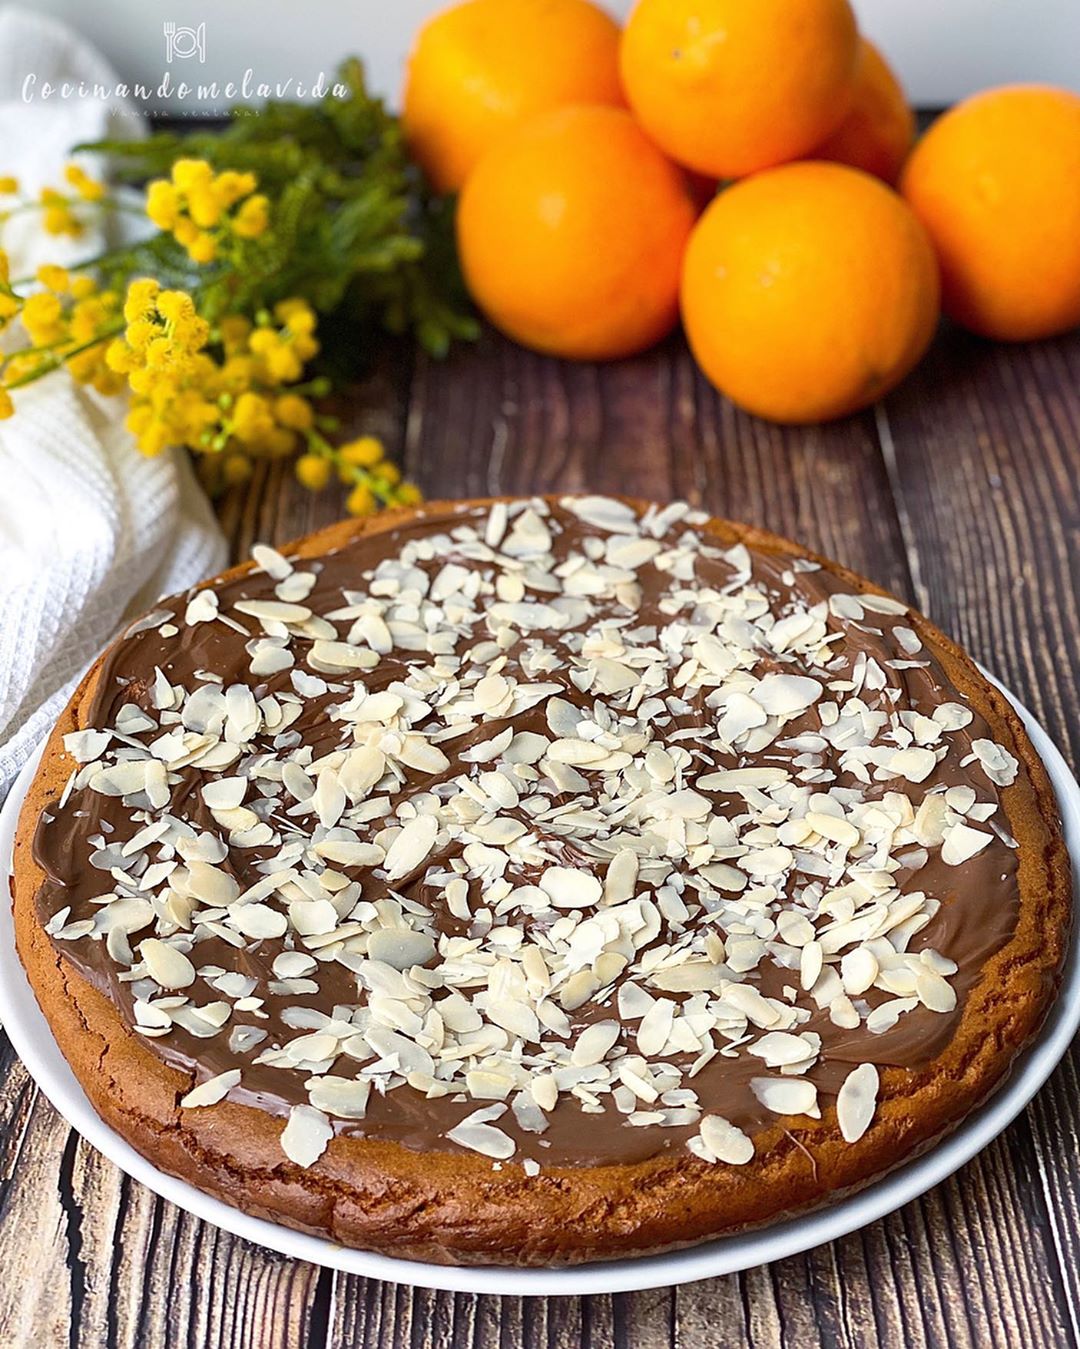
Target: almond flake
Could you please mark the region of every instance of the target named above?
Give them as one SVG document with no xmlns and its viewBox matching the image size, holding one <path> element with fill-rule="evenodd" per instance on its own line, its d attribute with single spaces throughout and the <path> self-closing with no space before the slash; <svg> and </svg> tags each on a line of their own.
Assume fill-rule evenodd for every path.
<svg viewBox="0 0 1080 1349">
<path fill-rule="evenodd" d="M 755 1096 L 765 1108 L 779 1115 L 797 1115 L 806 1114 L 815 1115 L 817 1108 L 817 1088 L 811 1081 L 797 1078 L 759 1078 L 751 1078 L 750 1086 Z"/>
<path fill-rule="evenodd" d="M 848 1074 L 838 1093 L 836 1105 L 838 1124 L 845 1142 L 854 1143 L 864 1135 L 872 1120 L 875 1112 L 879 1087 L 879 1072 L 872 1063 L 863 1063 Z"/>
<path fill-rule="evenodd" d="M 366 1079 L 327 1075 L 309 1078 L 306 1084 L 310 1103 L 316 1110 L 335 1117 L 362 1120 L 365 1116 L 372 1083 Z"/>
<path fill-rule="evenodd" d="M 802 949 L 800 961 L 800 986 L 805 991 L 811 991 L 815 986 L 823 968 L 823 949 L 820 942 L 814 940 L 807 943 Z"/>
<path fill-rule="evenodd" d="M 993 841 L 993 835 L 972 828 L 959 822 L 947 830 L 941 850 L 942 861 L 947 865 L 954 866 L 961 865 L 980 852 Z"/>
<path fill-rule="evenodd" d="M 952 702 L 938 704 L 934 709 L 932 715 L 932 719 L 948 732 L 956 731 L 970 724 L 973 718 L 972 712 L 962 705 Z"/>
<path fill-rule="evenodd" d="M 538 881 L 539 888 L 545 893 L 556 908 L 575 909 L 595 906 L 600 902 L 603 892 L 601 882 L 591 873 L 560 866 L 551 866 L 546 869 Z"/>
<path fill-rule="evenodd" d="M 322 1156 L 334 1132 L 330 1121 L 322 1111 L 309 1105 L 297 1105 L 292 1107 L 285 1127 L 280 1137 L 280 1146 L 287 1157 L 298 1166 L 308 1168 Z"/>
<path fill-rule="evenodd" d="M 234 606 L 237 611 L 255 618 L 264 623 L 274 623 L 295 624 L 302 623 L 311 618 L 312 612 L 307 606 L 282 602 L 277 600 L 239 600 Z"/>
<path fill-rule="evenodd" d="M 818 812 L 808 812 L 805 819 L 810 828 L 823 837 L 848 849 L 857 847 L 861 838 L 859 830 L 852 824 L 843 818 Z"/>
<path fill-rule="evenodd" d="M 192 1108 L 210 1106 L 223 1100 L 231 1089 L 241 1082 L 241 1070 L 231 1069 L 203 1081 L 182 1097 L 179 1103 L 182 1108 Z"/>
<path fill-rule="evenodd" d="M 111 732 L 86 729 L 67 733 L 64 737 L 64 747 L 81 765 L 99 759 L 110 744 L 112 737 Z"/>
<path fill-rule="evenodd" d="M 889 762 L 889 770 L 894 774 L 900 775 L 913 782 L 920 783 L 930 776 L 937 764 L 936 755 L 928 749 L 915 747 L 894 752 Z"/>
<path fill-rule="evenodd" d="M 786 847 L 778 846 L 749 852 L 739 859 L 739 867 L 753 877 L 772 877 L 780 875 L 791 867 L 794 861 L 793 853 Z"/>
<path fill-rule="evenodd" d="M 952 1012 L 956 1008 L 957 1000 L 955 991 L 941 975 L 930 969 L 922 969 L 916 977 L 915 991 L 920 1001 L 931 1011 L 942 1013 Z"/>
<path fill-rule="evenodd" d="M 312 645 L 309 660 L 313 667 L 319 670 L 330 672 L 337 670 L 372 670 L 378 664 L 379 655 L 368 647 L 352 646 L 345 642 L 329 640 L 317 640 Z"/>
<path fill-rule="evenodd" d="M 251 550 L 253 560 L 257 566 L 267 573 L 275 580 L 279 581 L 283 580 L 291 574 L 293 570 L 292 563 L 277 550 L 271 546 L 263 543 L 255 543 Z"/>
<path fill-rule="evenodd" d="M 434 957 L 436 949 L 435 940 L 425 933 L 406 928 L 384 928 L 373 933 L 369 939 L 367 953 L 370 959 L 378 960 L 398 970 L 405 970 L 417 965 L 424 965 Z"/>
<path fill-rule="evenodd" d="M 671 1033 L 675 1011 L 675 1003 L 668 999 L 658 999 L 641 1020 L 636 1038 L 639 1052 L 648 1060 L 663 1053 Z"/>
<path fill-rule="evenodd" d="M 851 997 L 859 997 L 872 987 L 878 976 L 879 964 L 875 956 L 865 945 L 845 954 L 841 961 L 841 974 L 845 993 Z"/>
<path fill-rule="evenodd" d="M 220 778 L 209 781 L 202 786 L 201 793 L 204 803 L 212 810 L 231 809 L 242 805 L 248 785 L 246 778 Z"/>
<path fill-rule="evenodd" d="M 492 1118 L 500 1118 L 506 1107 L 500 1105 L 479 1110 L 464 1119 L 445 1136 L 465 1148 L 495 1159 L 506 1160 L 515 1153 L 515 1144 L 510 1137 L 486 1121 Z"/>
<path fill-rule="evenodd" d="M 572 1052 L 571 1061 L 575 1066 L 589 1066 L 603 1062 L 610 1049 L 614 1046 L 618 1039 L 621 1031 L 620 1023 L 616 1021 L 595 1022 L 584 1029 L 578 1037 Z"/>
<path fill-rule="evenodd" d="M 872 1034 L 881 1034 L 891 1029 L 903 1014 L 918 1006 L 918 998 L 905 997 L 892 999 L 877 1006 L 867 1017 L 865 1023 L 866 1029 Z"/>
<path fill-rule="evenodd" d="M 155 938 L 147 938 L 139 945 L 139 955 L 144 962 L 151 978 L 163 988 L 172 989 L 188 987 L 195 981 L 195 969 L 188 957 L 174 946 Z"/>
<path fill-rule="evenodd" d="M 740 1129 L 719 1115 L 704 1115 L 699 1124 L 699 1135 L 709 1160 L 722 1162 L 731 1165 L 744 1165 L 753 1159 L 755 1151 L 753 1141 Z"/>
<path fill-rule="evenodd" d="M 433 848 L 439 829 L 439 822 L 434 815 L 419 815 L 405 823 L 387 851 L 384 865 L 389 880 L 397 880 L 422 866 Z"/>
<path fill-rule="evenodd" d="M 782 1067 L 811 1061 L 816 1055 L 816 1049 L 800 1036 L 784 1032 L 770 1032 L 748 1047 L 750 1053 L 763 1059 L 768 1067 Z"/>
<path fill-rule="evenodd" d="M 1001 786 L 1010 786 L 1015 780 L 1019 766 L 1018 760 L 1001 745 L 989 739 L 974 739 L 972 743 L 972 750 L 987 776 L 994 784 Z"/>
<path fill-rule="evenodd" d="M 196 593 L 186 606 L 184 618 L 185 623 L 190 626 L 215 620 L 218 615 L 218 595 L 212 590 L 204 590 Z"/>
<path fill-rule="evenodd" d="M 264 904 L 256 902 L 234 907 L 230 911 L 229 920 L 232 925 L 246 936 L 256 940 L 271 939 L 283 936 L 288 926 L 286 915 Z"/>
<path fill-rule="evenodd" d="M 803 676 L 780 674 L 769 674 L 760 680 L 754 692 L 755 701 L 771 716 L 790 717 L 804 711 L 822 696 L 823 688 L 816 680 Z"/>
</svg>

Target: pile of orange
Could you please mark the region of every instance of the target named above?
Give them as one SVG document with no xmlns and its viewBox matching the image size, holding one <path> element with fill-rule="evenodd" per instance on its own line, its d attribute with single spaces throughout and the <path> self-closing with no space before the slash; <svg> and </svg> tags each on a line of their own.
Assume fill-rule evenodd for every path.
<svg viewBox="0 0 1080 1349">
<path fill-rule="evenodd" d="M 1047 336 L 1080 324 L 1080 96 L 1032 85 L 986 91 L 944 114 L 913 149 L 915 121 L 898 81 L 880 52 L 860 35 L 847 0 L 638 0 L 623 30 L 590 0 L 465 0 L 433 18 L 418 34 L 406 76 L 403 119 L 412 152 L 439 191 L 458 193 L 457 236 L 464 277 L 477 304 L 497 327 L 527 346 L 555 355 L 591 360 L 625 356 L 654 344 L 682 318 L 695 358 L 718 389 L 754 413 L 781 421 L 821 421 L 863 408 L 896 385 L 920 358 L 932 338 L 941 309 L 975 332 L 1007 340 Z"/>
</svg>

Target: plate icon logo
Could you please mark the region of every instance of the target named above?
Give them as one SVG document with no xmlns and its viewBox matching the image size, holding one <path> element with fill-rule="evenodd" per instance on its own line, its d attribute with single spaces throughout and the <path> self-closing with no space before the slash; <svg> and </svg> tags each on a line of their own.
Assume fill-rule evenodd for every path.
<svg viewBox="0 0 1080 1349">
<path fill-rule="evenodd" d="M 187 59 L 195 56 L 200 63 L 205 63 L 206 58 L 205 21 L 195 26 L 178 26 L 174 21 L 165 21 L 163 26 L 166 48 L 166 60 L 170 64 L 176 59 Z"/>
</svg>

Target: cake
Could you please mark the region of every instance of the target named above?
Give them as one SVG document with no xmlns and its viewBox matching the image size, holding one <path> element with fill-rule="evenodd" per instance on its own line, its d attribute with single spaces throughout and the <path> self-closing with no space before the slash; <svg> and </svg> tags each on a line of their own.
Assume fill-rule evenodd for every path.
<svg viewBox="0 0 1080 1349">
<path fill-rule="evenodd" d="M 59 1045 L 100 1116 L 157 1166 L 246 1211 L 355 1247 L 434 1262 L 557 1265 L 674 1249 L 831 1202 L 923 1151 L 987 1097 L 1040 1026 L 1059 984 L 1070 922 L 1069 870 L 1051 784 L 1012 707 L 957 646 L 912 609 L 841 567 L 777 537 L 690 509 L 584 496 L 433 504 L 334 526 L 168 600 L 132 624 L 89 671 L 50 738 L 21 815 L 12 883 L 18 952 Z"/>
</svg>

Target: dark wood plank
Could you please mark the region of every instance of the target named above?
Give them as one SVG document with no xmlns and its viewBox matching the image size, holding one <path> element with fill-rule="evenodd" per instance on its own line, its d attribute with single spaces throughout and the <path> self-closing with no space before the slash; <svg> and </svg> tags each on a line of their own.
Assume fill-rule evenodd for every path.
<svg viewBox="0 0 1080 1349">
<path fill-rule="evenodd" d="M 927 361 L 879 411 L 884 445 L 922 607 L 1026 701 L 1076 765 L 1080 757 L 1080 695 L 1073 675 L 1080 656 L 1080 350 L 1079 338 L 1010 347 L 985 343 L 952 330 L 935 345 Z"/>
<path fill-rule="evenodd" d="M 47 1103 L 42 1103 L 32 1081 L 4 1038 L 0 1059 L 0 1306 L 0 1332 L 13 1345 L 57 1345 L 65 1343 L 72 1320 L 72 1272 L 68 1265 L 67 1222 L 57 1178 L 71 1131 Z"/>
</svg>

